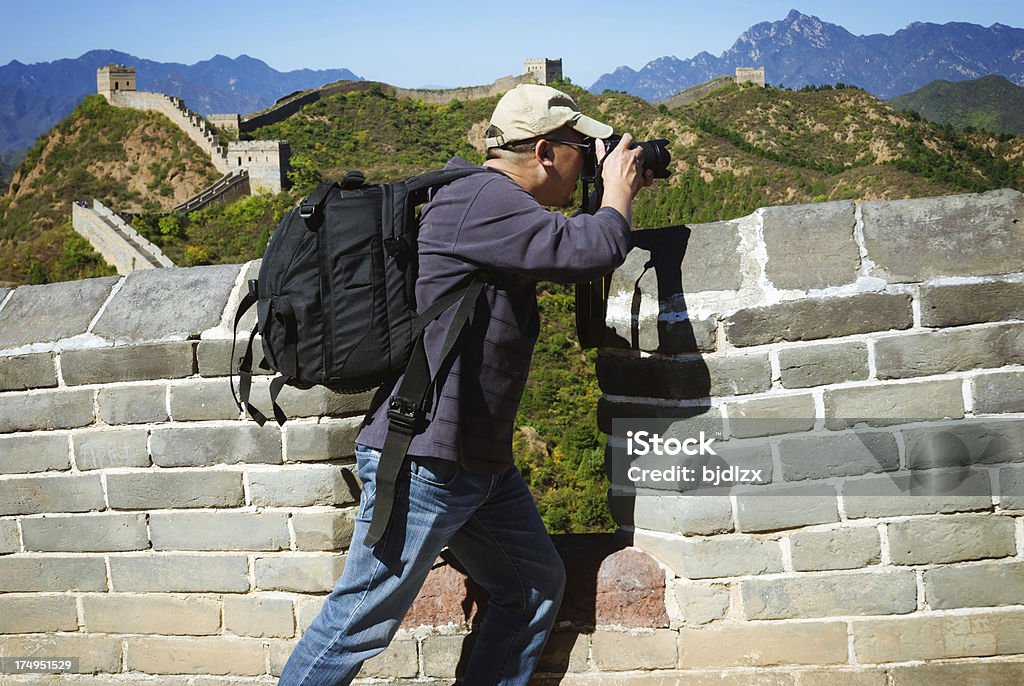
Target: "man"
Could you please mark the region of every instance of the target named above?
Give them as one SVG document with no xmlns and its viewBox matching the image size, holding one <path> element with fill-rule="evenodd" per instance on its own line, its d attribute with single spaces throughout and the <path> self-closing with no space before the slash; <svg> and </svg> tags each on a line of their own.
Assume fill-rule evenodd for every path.
<svg viewBox="0 0 1024 686">
<path fill-rule="evenodd" d="M 289 659 L 280 681 L 281 686 L 333 686 L 350 683 L 364 661 L 386 648 L 441 550 L 447 547 L 490 596 L 462 682 L 468 686 L 526 685 L 554 623 L 566 575 L 525 483 L 514 466 L 511 447 L 514 417 L 524 388 L 539 327 L 536 281 L 581 282 L 602 275 L 623 263 L 628 249 L 632 200 L 640 187 L 652 183 L 652 172 L 643 170 L 640 149 L 629 150 L 630 134 L 603 160 L 603 205 L 593 214 L 569 218 L 544 206 L 569 206 L 591 144 L 612 134 L 612 128 L 582 114 L 570 97 L 548 86 L 521 85 L 504 95 L 495 108 L 487 134 L 486 169 L 443 186 L 423 209 L 419 239 L 420 273 L 415 290 L 421 309 L 462 286 L 481 270 L 489 277 L 459 342 L 458 355 L 439 384 L 423 431 L 414 436 L 396 490 L 390 525 L 372 548 L 364 544 L 373 514 L 377 466 L 388 429 L 387 399 L 398 386 L 381 388 L 357 440 L 356 454 L 363 490 L 344 573 Z M 432 372 L 440 365 L 443 342 L 456 308 L 452 307 L 425 329 L 424 342 Z M 472 167 L 456 157 L 447 168 Z"/>
</svg>

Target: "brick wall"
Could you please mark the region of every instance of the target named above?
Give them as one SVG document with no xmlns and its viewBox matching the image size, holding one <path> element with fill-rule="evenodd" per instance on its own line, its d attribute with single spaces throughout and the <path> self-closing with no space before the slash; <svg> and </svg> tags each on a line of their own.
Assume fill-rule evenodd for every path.
<svg viewBox="0 0 1024 686">
<path fill-rule="evenodd" d="M 1020 193 L 1004 192 L 916 201 L 771 208 L 732 222 L 645 232 L 613 284 L 609 343 L 599 358 L 602 427 L 626 417 L 660 417 L 681 431 L 701 423 L 782 487 L 832 489 L 787 497 L 681 495 L 670 490 L 615 496 L 611 502 L 630 548 L 607 537 L 561 539 L 571 587 L 536 683 L 591 684 L 1018 684 L 1024 679 L 1024 498 L 1021 494 L 1022 305 L 1024 244 Z M 340 396 L 320 390 L 287 393 L 282 401 L 292 420 L 282 429 L 240 421 L 227 386 L 231 315 L 255 264 L 138 271 L 130 275 L 0 291 L 0 656 L 78 657 L 81 676 L 0 675 L 0 685 L 145 683 L 184 686 L 271 684 L 344 564 L 355 500 L 351 443 L 369 396 Z M 363 669 L 365 683 L 451 683 L 479 597 L 455 569 L 436 569 L 393 646 Z M 928 445 L 959 421 L 957 437 L 980 457 L 964 479 L 966 494 L 892 495 L 892 473 L 930 466 Z M 267 377 L 256 380 L 256 405 L 267 406 Z"/>
<path fill-rule="evenodd" d="M 613 509 L 624 533 L 669 569 L 668 606 L 675 640 L 664 649 L 682 674 L 725 671 L 732 683 L 836 684 L 1024 683 L 1024 399 L 1024 206 L 1020 192 L 999 191 L 986 194 L 891 202 L 841 202 L 761 210 L 740 220 L 646 232 L 612 281 L 607 345 L 597 362 L 603 396 L 598 418 L 611 439 L 607 462 L 613 477 Z M 630 419 L 647 417 L 668 436 L 715 435 L 719 464 L 759 469 L 765 485 L 714 492 L 701 479 L 637 483 L 623 470 L 650 458 L 626 455 Z M 685 456 L 648 464 L 685 463 Z"/>
</svg>

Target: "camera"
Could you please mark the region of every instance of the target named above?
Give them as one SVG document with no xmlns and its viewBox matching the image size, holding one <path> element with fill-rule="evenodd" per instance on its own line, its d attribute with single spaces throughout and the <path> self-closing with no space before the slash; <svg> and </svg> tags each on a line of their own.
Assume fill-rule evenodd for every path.
<svg viewBox="0 0 1024 686">
<path fill-rule="evenodd" d="M 652 170 L 655 178 L 664 179 L 669 177 L 668 167 L 671 157 L 668 148 L 669 140 L 662 138 L 630 143 L 630 149 L 640 147 L 643 153 L 643 168 Z M 604 141 L 606 154 L 611 152 L 621 141 L 622 135 L 614 134 Z"/>
</svg>

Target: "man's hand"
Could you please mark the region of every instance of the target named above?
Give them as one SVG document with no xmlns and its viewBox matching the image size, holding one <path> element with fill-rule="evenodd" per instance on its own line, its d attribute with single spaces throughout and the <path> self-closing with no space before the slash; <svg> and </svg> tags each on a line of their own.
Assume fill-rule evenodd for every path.
<svg viewBox="0 0 1024 686">
<path fill-rule="evenodd" d="M 641 187 L 650 186 L 654 178 L 652 170 L 643 170 L 643 153 L 639 147 L 630 149 L 633 139 L 630 133 L 624 133 L 620 142 L 610 153 L 604 155 L 604 144 L 596 145 L 599 163 L 603 160 L 602 169 L 603 193 L 601 206 L 615 208 L 631 224 L 631 209 L 632 201 Z"/>
</svg>

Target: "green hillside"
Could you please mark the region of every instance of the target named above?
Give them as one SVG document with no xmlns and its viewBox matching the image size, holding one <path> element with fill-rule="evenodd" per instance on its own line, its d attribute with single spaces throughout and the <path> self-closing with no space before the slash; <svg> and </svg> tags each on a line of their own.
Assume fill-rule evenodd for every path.
<svg viewBox="0 0 1024 686">
<path fill-rule="evenodd" d="M 735 218 L 763 206 L 841 199 L 888 199 L 1023 187 L 1024 137 L 1001 140 L 979 133 L 962 133 L 898 112 L 860 89 L 826 87 L 798 91 L 728 86 L 688 106 L 669 108 L 620 93 L 591 94 L 566 85 L 584 110 L 643 140 L 662 136 L 672 141 L 672 177 L 641 193 L 634 212 L 638 226 L 652 227 Z M 363 91 L 339 94 L 309 105 L 285 121 L 249 134 L 255 138 L 290 140 L 293 190 L 274 196 L 256 196 L 181 217 L 152 213 L 136 219 L 136 226 L 180 265 L 240 262 L 260 256 L 274 225 L 319 179 L 339 179 L 347 170 L 362 169 L 370 181 L 392 180 L 441 166 L 453 154 L 481 163 L 483 133 L 497 98 L 437 105 L 398 99 L 372 86 Z M 594 352 L 582 352 L 575 339 L 570 288 L 542 283 L 540 301 L 544 326 L 519 415 L 515 446 L 517 461 L 538 499 L 546 523 L 553 532 L 607 530 L 612 522 L 605 503 L 604 436 L 598 431 L 593 409 L 600 394 L 593 371 Z M 105 134 L 107 127 L 141 126 L 144 120 L 120 118 L 151 116 L 111 108 L 92 99 L 40 143 L 15 175 L 18 187 L 4 199 L 0 254 L 0 278 L 24 283 L 26 272 L 12 269 L 9 256 L 41 255 L 46 241 L 32 242 L 32 216 L 66 223 L 66 202 L 77 197 L 100 197 L 115 210 L 163 208 L 161 184 L 135 194 L 85 173 L 99 159 L 107 160 L 109 179 L 126 179 L 133 162 L 117 157 L 117 136 Z M 170 137 L 150 144 L 152 154 L 176 160 L 177 170 L 203 178 L 210 170 Z M 60 200 L 55 214 L 26 215 L 24 188 L 31 188 L 37 206 L 54 197 Z M 66 265 L 57 260 L 47 267 L 48 278 L 77 278 L 86 272 L 80 264 Z M 47 239 L 60 256 L 74 237 L 51 233 Z M 73 135 L 79 129 L 96 133 Z"/>
<path fill-rule="evenodd" d="M 1024 134 L 1024 88 L 1016 85 L 999 75 L 991 75 L 974 80 L 955 82 L 940 80 L 934 81 L 915 91 L 892 99 L 888 104 L 899 110 L 916 112 L 927 121 L 950 126 L 958 130 L 971 129 L 1006 134 L 1019 135 Z"/>
<path fill-rule="evenodd" d="M 111 107 L 100 95 L 91 95 L 46 135 L 41 136 L 15 171 L 7 193 L 0 200 L 0 281 L 16 283 L 68 280 L 110 273 L 110 269 L 70 227 L 72 201 L 97 199 L 116 211 L 154 211 L 175 206 L 219 177 L 206 154 L 163 115 Z"/>
</svg>

